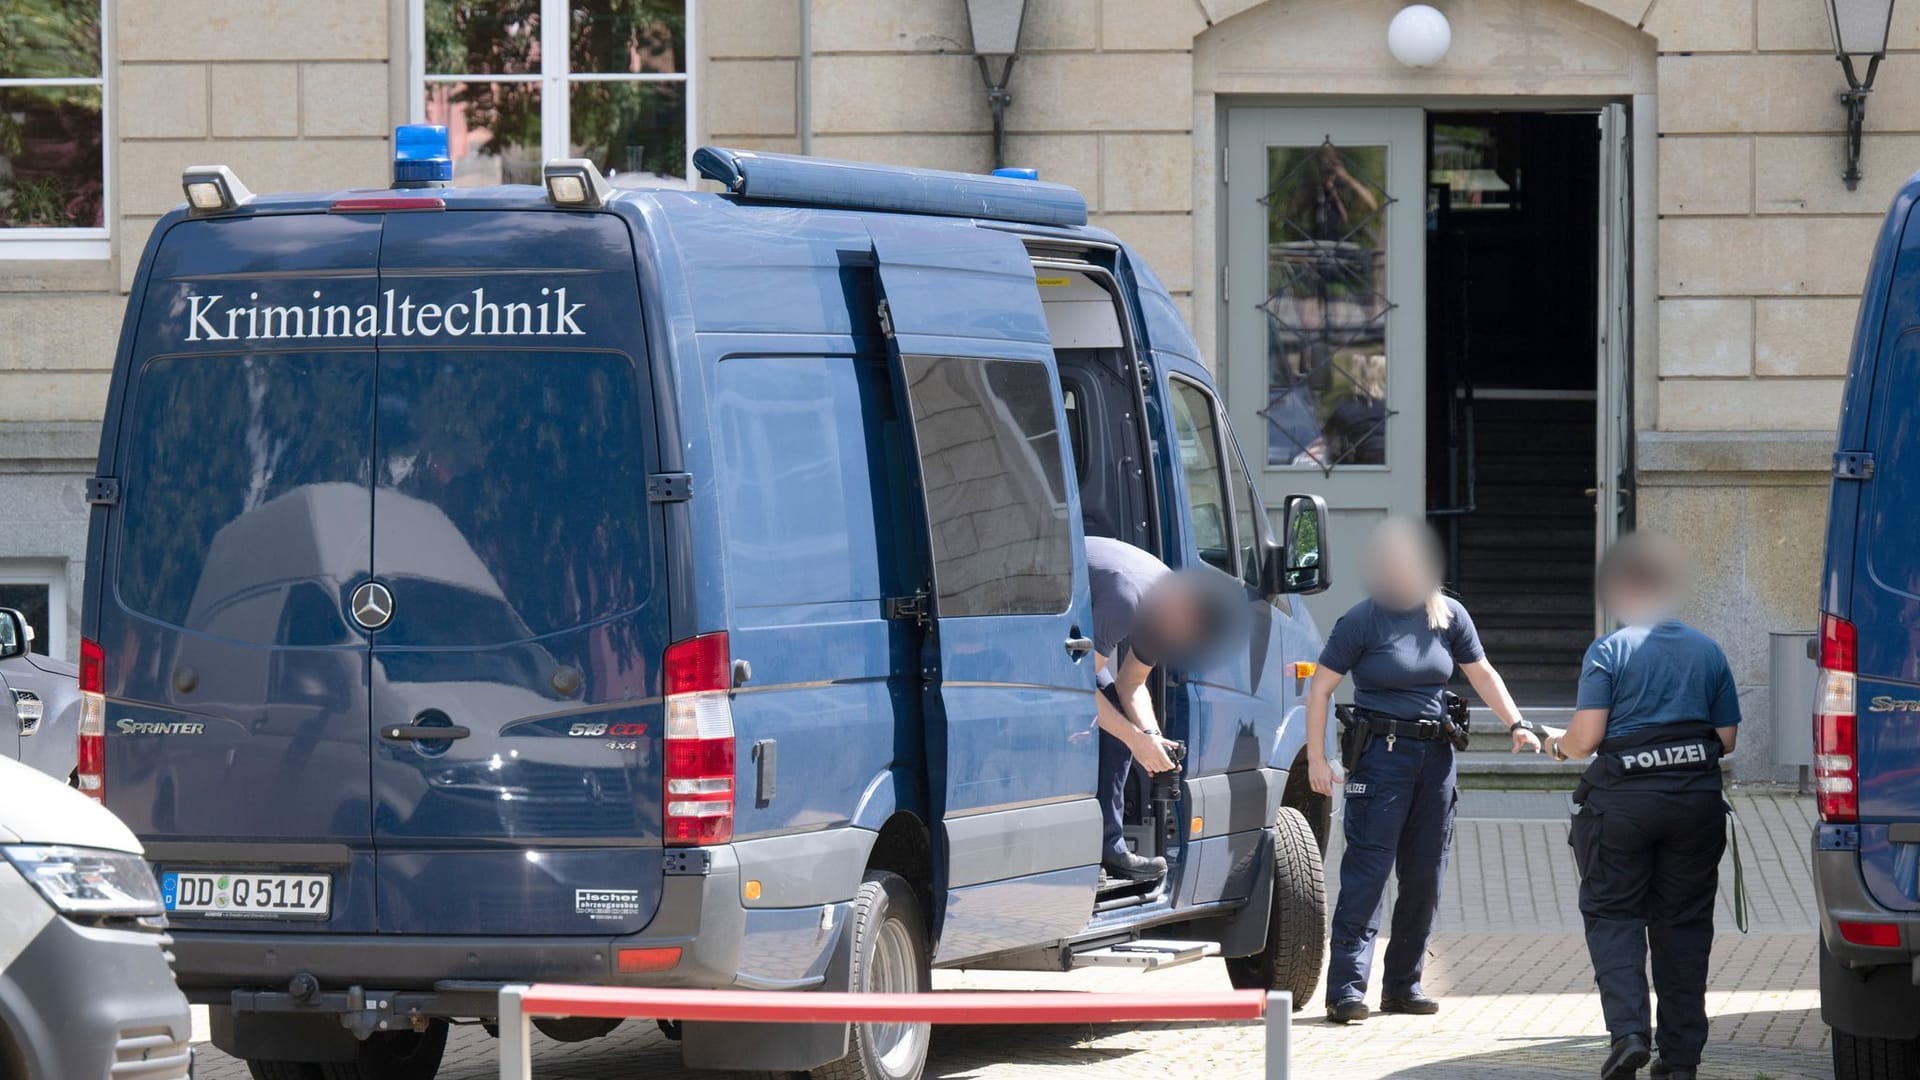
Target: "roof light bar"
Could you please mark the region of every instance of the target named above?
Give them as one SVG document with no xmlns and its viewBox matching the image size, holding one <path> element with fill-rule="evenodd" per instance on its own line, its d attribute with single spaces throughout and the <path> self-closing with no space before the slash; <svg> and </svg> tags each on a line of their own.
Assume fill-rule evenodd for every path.
<svg viewBox="0 0 1920 1080">
<path fill-rule="evenodd" d="M 223 165 L 197 165 L 186 168 L 183 173 L 182 184 L 191 213 L 198 215 L 230 211 L 248 203 L 254 194 L 240 181 L 231 169 Z"/>
<path fill-rule="evenodd" d="M 588 158 L 558 158 L 547 161 L 543 167 L 542 174 L 549 201 L 557 206 L 576 208 L 595 209 L 603 207 L 611 196 L 613 189 L 594 163 Z"/>
<path fill-rule="evenodd" d="M 454 168 L 450 154 L 448 130 L 444 125 L 406 124 L 395 127 L 394 142 L 393 187 L 400 188 L 443 187 L 451 185 Z"/>
</svg>

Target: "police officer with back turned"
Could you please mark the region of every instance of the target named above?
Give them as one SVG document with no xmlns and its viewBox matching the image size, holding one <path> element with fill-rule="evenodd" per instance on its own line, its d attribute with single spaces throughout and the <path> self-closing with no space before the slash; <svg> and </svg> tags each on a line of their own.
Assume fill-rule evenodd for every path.
<svg viewBox="0 0 1920 1080">
<path fill-rule="evenodd" d="M 1561 760 L 1596 753 L 1578 789 L 1569 839 L 1581 877 L 1579 902 L 1612 1047 L 1602 1069 L 1603 1080 L 1631 1080 L 1659 1046 L 1651 1075 L 1668 1080 L 1693 1080 L 1709 1030 L 1704 1001 L 1720 861 L 1728 840 L 1719 759 L 1734 748 L 1741 714 L 1728 662 L 1714 641 L 1670 616 L 1685 579 L 1682 560 L 1670 541 L 1640 533 L 1620 541 L 1601 562 L 1600 598 L 1623 627 L 1591 644 L 1584 660 L 1574 718 L 1565 733 L 1548 741 L 1548 750 Z M 1657 1024 L 1649 1024 L 1648 952 L 1658 1005 Z"/>
</svg>

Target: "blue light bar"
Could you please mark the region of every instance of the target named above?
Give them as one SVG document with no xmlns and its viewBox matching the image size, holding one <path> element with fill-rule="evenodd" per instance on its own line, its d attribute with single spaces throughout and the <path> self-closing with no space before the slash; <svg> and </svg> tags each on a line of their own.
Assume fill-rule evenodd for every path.
<svg viewBox="0 0 1920 1080">
<path fill-rule="evenodd" d="M 1001 167 L 993 170 L 992 175 L 996 177 L 1030 181 L 1037 181 L 1039 177 L 1038 169 L 1029 167 Z"/>
<path fill-rule="evenodd" d="M 420 186 L 450 182 L 453 177 L 453 165 L 451 161 L 447 128 L 442 125 L 400 125 L 395 128 L 393 182 L 395 187 Z"/>
<path fill-rule="evenodd" d="M 710 147 L 703 147 L 694 154 L 694 165 L 701 174 L 743 198 L 826 207 L 920 213 L 1063 226 L 1086 225 L 1086 199 L 1073 187 L 1047 182 Z"/>
</svg>

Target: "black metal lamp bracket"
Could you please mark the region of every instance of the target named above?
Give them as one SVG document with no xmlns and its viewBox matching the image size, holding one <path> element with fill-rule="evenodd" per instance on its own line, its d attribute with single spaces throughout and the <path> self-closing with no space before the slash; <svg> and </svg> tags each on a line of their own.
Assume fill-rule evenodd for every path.
<svg viewBox="0 0 1920 1080">
<path fill-rule="evenodd" d="M 1007 55 L 997 80 L 992 73 L 988 55 L 976 53 L 976 59 L 987 90 L 987 96 L 993 119 L 993 162 L 996 169 L 1004 167 L 1005 111 L 1013 97 L 1007 89 L 1011 71 L 1017 56 Z"/>
<path fill-rule="evenodd" d="M 1866 105 L 1881 57 L 1876 55 L 1869 58 L 1864 79 L 1858 76 L 1851 57 L 1843 54 L 1840 59 L 1849 89 L 1838 95 L 1847 115 L 1846 167 L 1842 177 L 1849 191 L 1856 190 L 1862 175 L 1859 164 Z"/>
</svg>

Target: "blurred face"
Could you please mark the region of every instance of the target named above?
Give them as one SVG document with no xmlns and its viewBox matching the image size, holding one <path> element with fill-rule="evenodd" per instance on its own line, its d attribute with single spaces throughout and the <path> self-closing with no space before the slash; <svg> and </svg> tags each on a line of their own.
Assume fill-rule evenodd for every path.
<svg viewBox="0 0 1920 1080">
<path fill-rule="evenodd" d="M 1202 631 L 1200 602 L 1194 583 L 1177 574 L 1168 577 L 1152 590 L 1145 611 L 1148 630 L 1156 648 L 1165 653 L 1183 653 L 1197 643 Z"/>
<path fill-rule="evenodd" d="M 1434 543 L 1420 524 L 1393 519 L 1378 527 L 1371 538 L 1364 575 L 1369 596 L 1389 610 L 1406 611 L 1422 606 L 1439 586 L 1439 567 Z"/>
<path fill-rule="evenodd" d="M 1610 615 L 1627 625 L 1649 625 L 1670 617 L 1680 607 L 1688 575 L 1684 556 L 1669 540 L 1650 534 L 1637 534 L 1621 542 L 1623 558 L 1603 571 L 1600 588 L 1602 602 Z"/>
</svg>

